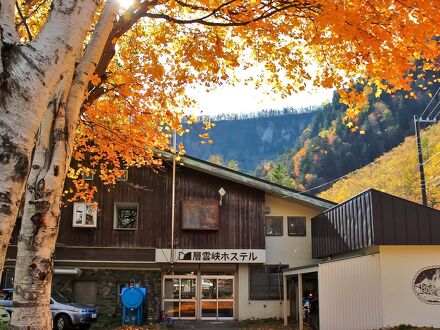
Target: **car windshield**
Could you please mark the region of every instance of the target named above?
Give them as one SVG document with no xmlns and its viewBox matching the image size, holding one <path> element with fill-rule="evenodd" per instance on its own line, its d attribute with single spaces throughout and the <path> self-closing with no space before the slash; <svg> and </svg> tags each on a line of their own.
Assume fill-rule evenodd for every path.
<svg viewBox="0 0 440 330">
<path fill-rule="evenodd" d="M 52 297 L 56 302 L 65 303 L 71 303 L 71 301 L 59 292 L 57 291 L 53 292 L 52 293 Z"/>
</svg>

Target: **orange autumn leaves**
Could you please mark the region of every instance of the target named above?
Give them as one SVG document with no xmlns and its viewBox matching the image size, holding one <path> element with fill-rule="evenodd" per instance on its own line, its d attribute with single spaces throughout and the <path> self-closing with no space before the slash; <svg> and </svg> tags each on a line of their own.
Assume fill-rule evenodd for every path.
<svg viewBox="0 0 440 330">
<path fill-rule="evenodd" d="M 365 103 L 367 92 L 357 87 L 356 82 L 362 80 L 363 86 L 375 85 L 379 91 L 390 93 L 403 89 L 408 91 L 414 78 L 410 72 L 418 66 L 428 69 L 439 70 L 436 61 L 439 54 L 440 16 L 440 2 L 436 0 L 247 0 L 191 0 L 187 1 L 167 0 L 150 2 L 136 1 L 131 9 L 120 12 L 119 21 L 140 17 L 123 36 L 111 40 L 116 52 L 104 74 L 92 75 L 90 93 L 100 88 L 103 92 L 100 98 L 84 106 L 77 134 L 75 159 L 87 168 L 93 168 L 105 182 L 113 183 L 119 169 L 129 166 L 157 165 L 158 161 L 154 157 L 154 150 L 170 148 L 171 133 L 185 134 L 182 109 L 190 107 L 195 103 L 185 93 L 190 86 L 208 89 L 225 83 L 234 84 L 239 78 L 257 86 L 270 85 L 273 92 L 279 92 L 286 96 L 305 89 L 307 84 L 338 89 L 342 101 L 349 106 L 344 120 L 353 131 L 358 130 L 357 118 Z M 42 25 L 49 9 L 46 1 L 18 1 L 34 36 Z M 23 23 L 18 27 L 23 38 L 29 38 Z M 204 131 L 203 142 L 211 143 Z M 22 20 L 17 15 L 17 24 Z M 430 83 L 429 78 L 421 83 Z"/>
</svg>

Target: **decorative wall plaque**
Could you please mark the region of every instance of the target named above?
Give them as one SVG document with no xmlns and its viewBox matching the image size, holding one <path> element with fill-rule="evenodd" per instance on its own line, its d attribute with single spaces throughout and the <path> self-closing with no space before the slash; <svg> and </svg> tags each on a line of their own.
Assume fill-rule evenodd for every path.
<svg viewBox="0 0 440 330">
<path fill-rule="evenodd" d="M 426 267 L 418 271 L 413 280 L 412 286 L 414 292 L 418 299 L 427 304 L 440 305 L 440 265 Z"/>
<path fill-rule="evenodd" d="M 187 200 L 182 202 L 182 229 L 187 230 L 218 230 L 219 216 L 219 206 L 218 201 L 201 201 Z"/>
</svg>

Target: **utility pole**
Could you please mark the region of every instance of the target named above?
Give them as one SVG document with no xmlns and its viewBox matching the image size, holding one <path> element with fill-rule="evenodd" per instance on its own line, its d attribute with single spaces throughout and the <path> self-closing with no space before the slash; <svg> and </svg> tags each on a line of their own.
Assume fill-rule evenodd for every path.
<svg viewBox="0 0 440 330">
<path fill-rule="evenodd" d="M 419 171 L 420 175 L 420 184 L 422 196 L 422 201 L 423 205 L 427 205 L 427 198 L 426 187 L 424 169 L 423 158 L 423 154 L 421 145 L 420 130 L 420 124 L 419 120 L 416 115 L 415 117 L 414 115 L 414 122 L 415 128 L 416 138 L 418 153 Z"/>
<path fill-rule="evenodd" d="M 176 183 L 176 150 L 177 146 L 176 139 L 176 132 L 174 129 L 173 136 L 172 165 L 172 189 L 171 208 L 172 206 L 171 213 L 171 239 L 170 262 L 170 271 L 173 276 L 174 274 L 175 249 L 174 243 L 175 239 L 175 205 Z"/>
<path fill-rule="evenodd" d="M 435 98 L 440 91 L 440 87 L 439 87 L 422 113 L 419 118 L 416 116 L 414 116 L 414 122 L 416 138 L 418 155 L 419 168 L 420 178 L 420 182 L 422 197 L 422 201 L 423 205 L 427 205 L 427 200 L 426 183 L 425 178 L 423 156 L 423 152 L 421 144 L 420 127 L 420 123 L 425 123 L 430 124 L 437 123 L 437 118 L 440 114 L 440 112 L 438 112 L 434 115 L 437 108 L 440 104 L 440 100 L 435 106 L 427 115 L 424 119 L 424 115 L 428 110 L 428 109 Z M 433 117 L 430 116 L 433 115 Z"/>
</svg>

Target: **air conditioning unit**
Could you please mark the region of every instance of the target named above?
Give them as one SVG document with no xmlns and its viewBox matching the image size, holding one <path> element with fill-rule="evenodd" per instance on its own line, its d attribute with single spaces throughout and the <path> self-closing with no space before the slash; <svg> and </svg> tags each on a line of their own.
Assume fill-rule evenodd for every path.
<svg viewBox="0 0 440 330">
<path fill-rule="evenodd" d="M 97 204 L 95 203 L 75 202 L 73 208 L 73 222 L 72 227 L 97 228 Z"/>
</svg>

